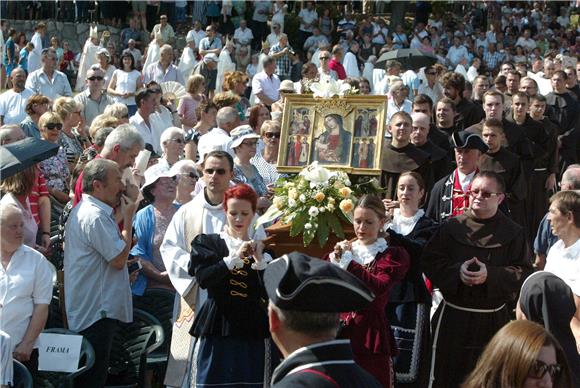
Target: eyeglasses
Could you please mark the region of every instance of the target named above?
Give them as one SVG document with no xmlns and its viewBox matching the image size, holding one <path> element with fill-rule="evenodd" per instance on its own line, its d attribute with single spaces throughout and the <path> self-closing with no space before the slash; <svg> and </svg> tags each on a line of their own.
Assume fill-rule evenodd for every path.
<svg viewBox="0 0 580 388">
<path fill-rule="evenodd" d="M 185 142 L 184 139 L 180 138 L 175 138 L 173 139 L 169 139 L 168 142 L 174 142 L 179 144 L 183 144 Z"/>
<path fill-rule="evenodd" d="M 60 123 L 47 123 L 45 127 L 49 130 L 54 130 L 56 129 L 60 131 L 61 129 L 62 131 L 62 124 Z"/>
<path fill-rule="evenodd" d="M 100 76 L 92 76 L 94 77 L 89 77 L 88 80 L 91 81 L 96 81 L 94 80 L 100 81 L 104 80 L 104 77 Z"/>
<path fill-rule="evenodd" d="M 265 137 L 270 139 L 273 138 L 280 139 L 281 135 L 280 132 L 266 132 L 264 135 Z"/>
<path fill-rule="evenodd" d="M 323 60 L 328 60 L 331 58 L 329 57 L 321 57 L 318 59 Z"/>
<path fill-rule="evenodd" d="M 204 174 L 211 175 L 212 175 L 215 173 L 219 175 L 224 175 L 226 174 L 226 170 L 224 169 L 217 169 L 207 168 L 209 169 L 204 169 Z"/>
<path fill-rule="evenodd" d="M 180 175 L 185 177 L 189 177 L 190 179 L 197 180 L 199 179 L 198 175 L 194 172 L 191 172 L 187 173 L 181 173 Z"/>
<path fill-rule="evenodd" d="M 469 191 L 469 195 L 474 198 L 480 196 L 481 194 L 481 198 L 488 199 L 492 197 L 500 195 L 501 193 L 488 192 L 480 190 L 471 190 L 473 191 Z"/>
<path fill-rule="evenodd" d="M 529 372 L 528 373 L 529 377 L 536 379 L 542 379 L 548 372 L 552 380 L 559 376 L 562 370 L 561 364 L 547 364 L 540 360 L 535 360 Z"/>
</svg>

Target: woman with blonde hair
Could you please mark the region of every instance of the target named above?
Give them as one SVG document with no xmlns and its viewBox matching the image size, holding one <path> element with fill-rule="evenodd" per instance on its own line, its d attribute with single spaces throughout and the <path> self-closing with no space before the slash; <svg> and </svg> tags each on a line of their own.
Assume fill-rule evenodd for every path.
<svg viewBox="0 0 580 388">
<path fill-rule="evenodd" d="M 60 137 L 59 144 L 64 148 L 69 164 L 69 169 L 72 171 L 84 149 L 82 137 L 84 135 L 77 130 L 85 125 L 84 124 L 81 113 L 83 109 L 82 105 L 70 97 L 60 97 L 55 100 L 53 106 L 53 111 L 60 116 L 62 123 L 62 132 Z"/>
<path fill-rule="evenodd" d="M 240 114 L 240 120 L 246 120 L 246 111 L 250 106 L 250 102 L 245 96 L 246 91 L 249 79 L 247 75 L 240 71 L 234 71 L 225 73 L 223 85 L 223 90 L 232 92 L 240 97 L 240 101 L 236 104 L 236 108 L 237 108 Z"/>
<path fill-rule="evenodd" d="M 117 122 L 116 126 L 123 124 L 128 124 L 130 116 L 128 106 L 122 103 L 113 103 L 115 104 L 108 105 L 102 114 L 111 118 L 116 118 Z M 94 119 L 91 125 L 91 129 L 94 122 Z"/>
<path fill-rule="evenodd" d="M 207 100 L 204 93 L 206 84 L 205 79 L 202 75 L 195 74 L 188 77 L 186 88 L 188 94 L 184 97 L 180 99 L 177 111 L 181 118 L 182 128 L 187 131 L 193 128 L 197 123 L 196 108 L 203 102 Z"/>
<path fill-rule="evenodd" d="M 520 320 L 509 323 L 496 333 L 488 344 L 480 357 L 474 370 L 467 378 L 461 388 L 487 388 L 510 387 L 518 388 L 541 387 L 567 388 L 572 387 L 567 361 L 560 345 L 554 337 L 540 325 L 530 321 Z"/>
</svg>

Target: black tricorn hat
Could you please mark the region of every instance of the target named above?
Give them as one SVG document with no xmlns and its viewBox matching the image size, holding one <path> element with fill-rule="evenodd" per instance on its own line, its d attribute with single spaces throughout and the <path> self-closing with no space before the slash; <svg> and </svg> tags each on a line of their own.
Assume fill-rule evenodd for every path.
<svg viewBox="0 0 580 388">
<path fill-rule="evenodd" d="M 471 132 L 465 131 L 457 131 L 452 134 L 452 140 L 454 148 L 463 149 L 475 149 L 479 150 L 483 153 L 485 153 L 490 149 L 487 145 L 483 140 L 480 135 Z"/>
<path fill-rule="evenodd" d="M 374 299 L 373 293 L 357 278 L 346 271 L 331 263 L 297 252 L 292 252 L 271 262 L 266 269 L 264 275 L 265 288 L 269 297 L 273 304 L 282 309 L 286 310 L 316 312 L 344 312 L 360 310 L 368 306 Z"/>
</svg>

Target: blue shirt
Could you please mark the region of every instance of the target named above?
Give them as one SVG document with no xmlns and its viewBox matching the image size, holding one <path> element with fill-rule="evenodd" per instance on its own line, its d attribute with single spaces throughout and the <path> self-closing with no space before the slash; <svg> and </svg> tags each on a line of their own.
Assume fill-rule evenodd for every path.
<svg viewBox="0 0 580 388">
<path fill-rule="evenodd" d="M 550 249 L 559 239 L 559 238 L 552 233 L 551 228 L 551 224 L 547 217 L 547 213 L 543 218 L 539 226 L 537 234 L 533 246 L 535 254 L 542 254 L 547 255 Z"/>
<path fill-rule="evenodd" d="M 65 74 L 54 69 L 52 79 L 49 79 L 42 67 L 41 68 L 30 73 L 26 81 L 25 87 L 32 90 L 37 94 L 43 95 L 53 100 L 61 96 L 65 96 L 72 97 L 72 91 L 68 80 Z"/>
</svg>

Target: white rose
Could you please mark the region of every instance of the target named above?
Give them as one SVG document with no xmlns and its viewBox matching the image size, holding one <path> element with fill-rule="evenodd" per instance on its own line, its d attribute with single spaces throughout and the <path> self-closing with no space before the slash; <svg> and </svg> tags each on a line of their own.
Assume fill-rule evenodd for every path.
<svg viewBox="0 0 580 388">
<path fill-rule="evenodd" d="M 318 162 L 313 162 L 312 164 L 303 170 L 300 174 L 306 180 L 310 182 L 310 187 L 312 188 L 318 185 L 326 184 L 330 178 L 333 174 L 325 168 L 318 165 Z"/>
<path fill-rule="evenodd" d="M 326 211 L 326 208 L 322 206 L 322 207 L 319 208 L 320 213 L 322 213 Z"/>
<path fill-rule="evenodd" d="M 312 225 L 311 223 L 307 223 L 304 225 L 304 229 L 308 230 L 312 229 Z"/>
<path fill-rule="evenodd" d="M 309 217 L 314 217 L 318 216 L 319 212 L 318 208 L 317 208 L 313 206 L 309 208 L 308 214 L 311 216 Z"/>
<path fill-rule="evenodd" d="M 289 198 L 288 201 L 288 206 L 291 207 L 295 207 L 297 203 L 295 202 L 297 201 L 291 198 Z"/>
<path fill-rule="evenodd" d="M 299 200 L 304 203 L 305 201 L 306 203 L 306 196 L 303 194 L 302 193 L 299 197 Z"/>
</svg>

